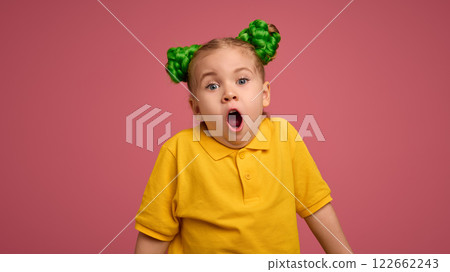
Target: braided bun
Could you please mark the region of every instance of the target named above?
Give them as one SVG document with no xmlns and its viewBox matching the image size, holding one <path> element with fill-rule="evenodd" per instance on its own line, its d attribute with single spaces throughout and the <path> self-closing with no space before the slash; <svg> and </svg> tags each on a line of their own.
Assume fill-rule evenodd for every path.
<svg viewBox="0 0 450 272">
<path fill-rule="evenodd" d="M 167 52 L 168 61 L 166 66 L 166 70 L 170 77 L 173 82 L 178 83 L 181 81 L 185 82 L 187 81 L 189 64 L 193 55 L 202 45 L 194 45 L 196 44 L 190 46 L 169 48 Z"/>
<path fill-rule="evenodd" d="M 249 24 L 249 27 L 242 30 L 236 38 L 249 43 L 253 45 L 256 53 L 265 65 L 271 61 L 275 58 L 277 48 L 281 38 L 278 30 L 273 24 L 268 24 L 262 20 L 256 19 Z"/>
</svg>

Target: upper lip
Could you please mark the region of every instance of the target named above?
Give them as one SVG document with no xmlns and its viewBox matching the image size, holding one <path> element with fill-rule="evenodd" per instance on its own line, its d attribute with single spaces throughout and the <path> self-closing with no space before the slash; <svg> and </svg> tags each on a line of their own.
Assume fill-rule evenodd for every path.
<svg viewBox="0 0 450 272">
<path fill-rule="evenodd" d="M 229 109 L 227 114 L 228 114 L 232 111 L 236 111 L 240 114 L 241 114 L 239 110 L 236 108 L 231 108 Z"/>
</svg>

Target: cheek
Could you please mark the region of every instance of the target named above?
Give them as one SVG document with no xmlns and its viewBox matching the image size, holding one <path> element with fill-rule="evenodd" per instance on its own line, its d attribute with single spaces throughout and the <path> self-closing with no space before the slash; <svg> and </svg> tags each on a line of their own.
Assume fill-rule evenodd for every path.
<svg viewBox="0 0 450 272">
<path fill-rule="evenodd" d="M 217 102 L 212 101 L 211 98 L 212 97 L 199 97 L 199 100 L 202 102 L 199 102 L 199 109 L 201 114 L 219 114 L 220 112 L 218 111 L 219 107 L 217 106 Z"/>
<path fill-rule="evenodd" d="M 258 115 L 262 114 L 264 109 L 263 102 L 262 98 L 260 97 L 256 98 L 253 102 L 255 102 L 253 108 L 254 106 L 254 111 L 256 115 Z"/>
</svg>

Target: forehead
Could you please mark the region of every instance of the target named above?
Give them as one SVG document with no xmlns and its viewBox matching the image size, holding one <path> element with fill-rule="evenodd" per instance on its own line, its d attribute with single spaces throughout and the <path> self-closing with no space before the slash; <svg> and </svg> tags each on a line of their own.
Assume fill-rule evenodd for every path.
<svg viewBox="0 0 450 272">
<path fill-rule="evenodd" d="M 254 73 L 258 72 L 257 71 L 255 65 L 255 60 L 253 55 L 243 49 L 234 47 L 226 47 L 205 52 L 196 60 L 194 69 L 194 73 L 195 77 L 199 79 L 203 74 L 212 71 L 218 73 L 230 73 L 234 71 L 238 68 L 246 67 Z"/>
</svg>

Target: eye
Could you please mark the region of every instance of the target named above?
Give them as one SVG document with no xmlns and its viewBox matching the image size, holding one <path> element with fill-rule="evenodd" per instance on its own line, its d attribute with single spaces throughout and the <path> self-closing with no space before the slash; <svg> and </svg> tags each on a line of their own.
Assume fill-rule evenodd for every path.
<svg viewBox="0 0 450 272">
<path fill-rule="evenodd" d="M 212 83 L 206 86 L 206 88 L 210 90 L 216 90 L 218 87 L 218 85 L 214 83 Z"/>
<path fill-rule="evenodd" d="M 238 80 L 238 84 L 241 85 L 243 85 L 249 81 L 249 79 L 245 78 L 241 78 Z"/>
</svg>

